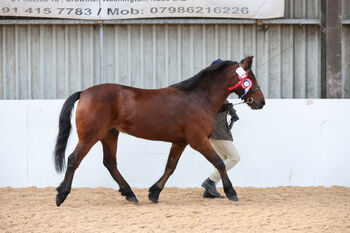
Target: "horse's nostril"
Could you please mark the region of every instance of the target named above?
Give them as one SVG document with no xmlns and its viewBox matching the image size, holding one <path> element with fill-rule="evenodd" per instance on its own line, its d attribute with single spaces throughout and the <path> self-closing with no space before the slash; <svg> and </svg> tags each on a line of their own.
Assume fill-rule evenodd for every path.
<svg viewBox="0 0 350 233">
<path fill-rule="evenodd" d="M 263 107 L 265 104 L 265 100 L 263 100 L 261 104 L 262 104 Z"/>
</svg>

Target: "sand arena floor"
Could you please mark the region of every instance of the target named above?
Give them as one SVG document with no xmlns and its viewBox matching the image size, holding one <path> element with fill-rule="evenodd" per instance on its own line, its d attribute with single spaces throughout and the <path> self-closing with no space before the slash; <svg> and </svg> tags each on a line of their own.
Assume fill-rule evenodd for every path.
<svg viewBox="0 0 350 233">
<path fill-rule="evenodd" d="M 325 188 L 321 187 L 280 187 L 259 189 L 255 188 L 236 188 L 241 202 L 236 203 L 223 199 L 205 199 L 201 197 L 202 189 L 198 188 L 181 189 L 177 188 L 165 188 L 161 194 L 158 205 L 151 203 L 147 197 L 147 189 L 133 189 L 139 200 L 139 204 L 134 204 L 127 201 L 116 190 L 104 188 L 93 189 L 89 188 L 73 188 L 71 193 L 61 207 L 55 207 L 55 188 L 28 188 L 22 189 L 0 188 L 0 232 L 158 232 L 296 232 L 350 232 L 350 188 L 338 187 Z"/>
</svg>

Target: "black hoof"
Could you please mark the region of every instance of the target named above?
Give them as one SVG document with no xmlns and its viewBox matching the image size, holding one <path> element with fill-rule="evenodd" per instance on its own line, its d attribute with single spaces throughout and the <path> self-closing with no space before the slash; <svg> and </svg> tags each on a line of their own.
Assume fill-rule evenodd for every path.
<svg viewBox="0 0 350 233">
<path fill-rule="evenodd" d="M 236 202 L 240 201 L 239 200 L 237 196 L 238 195 L 235 195 L 227 198 L 230 200 Z"/>
<path fill-rule="evenodd" d="M 66 198 L 66 196 L 62 196 L 59 194 L 57 194 L 56 197 L 56 205 L 59 206 L 63 203 Z"/>
<path fill-rule="evenodd" d="M 149 188 L 149 194 L 148 196 L 150 200 L 154 203 L 158 203 L 159 196 L 162 189 L 163 188 L 159 188 L 155 183 L 153 186 Z"/>
<path fill-rule="evenodd" d="M 126 199 L 127 200 L 131 202 L 138 203 L 138 201 L 136 197 L 137 196 L 127 196 Z"/>
<path fill-rule="evenodd" d="M 148 196 L 150 200 L 154 203 L 158 203 L 158 198 L 151 194 L 148 195 Z"/>
<path fill-rule="evenodd" d="M 121 195 L 126 197 L 126 201 L 127 200 L 131 202 L 137 203 L 138 201 L 135 195 L 129 186 L 125 186 L 127 187 L 121 187 L 119 190 L 119 191 L 121 194 Z"/>
</svg>

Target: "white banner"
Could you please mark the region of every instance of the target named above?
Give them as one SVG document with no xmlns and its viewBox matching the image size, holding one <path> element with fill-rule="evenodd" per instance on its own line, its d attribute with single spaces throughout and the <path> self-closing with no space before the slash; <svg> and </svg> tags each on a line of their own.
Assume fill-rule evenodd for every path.
<svg viewBox="0 0 350 233">
<path fill-rule="evenodd" d="M 42 17 L 99 20 L 142 18 L 164 18 L 183 17 L 224 18 L 247 18 L 260 19 L 282 17 L 284 16 L 284 0 L 190 0 L 0 0 L 0 16 Z"/>
</svg>

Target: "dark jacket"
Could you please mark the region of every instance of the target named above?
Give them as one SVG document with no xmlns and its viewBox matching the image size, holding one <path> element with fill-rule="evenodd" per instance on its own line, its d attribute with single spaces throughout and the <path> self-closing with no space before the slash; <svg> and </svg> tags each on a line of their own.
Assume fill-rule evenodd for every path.
<svg viewBox="0 0 350 233">
<path fill-rule="evenodd" d="M 219 111 L 216 116 L 214 128 L 212 135 L 210 137 L 211 139 L 222 140 L 228 140 L 233 141 L 233 138 L 230 130 L 231 130 L 233 123 L 239 119 L 234 108 L 232 104 L 227 101 L 223 104 L 223 105 Z M 230 115 L 231 118 L 229 124 L 227 121 L 227 115 Z"/>
</svg>

